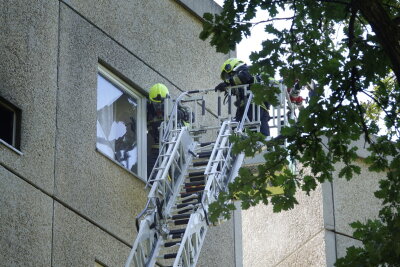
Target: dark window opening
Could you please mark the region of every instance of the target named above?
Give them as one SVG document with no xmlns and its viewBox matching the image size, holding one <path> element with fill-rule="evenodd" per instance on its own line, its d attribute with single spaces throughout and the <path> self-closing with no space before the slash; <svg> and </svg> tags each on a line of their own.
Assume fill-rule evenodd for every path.
<svg viewBox="0 0 400 267">
<path fill-rule="evenodd" d="M 20 117 L 21 111 L 13 105 L 4 99 L 0 97 L 0 139 L 6 143 L 20 150 Z"/>
</svg>

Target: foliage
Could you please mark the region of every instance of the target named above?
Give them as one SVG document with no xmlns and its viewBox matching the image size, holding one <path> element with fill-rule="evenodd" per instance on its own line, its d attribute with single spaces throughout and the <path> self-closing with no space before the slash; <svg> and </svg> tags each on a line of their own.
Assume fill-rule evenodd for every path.
<svg viewBox="0 0 400 267">
<path fill-rule="evenodd" d="M 369 266 L 380 264 L 390 264 L 399 258 L 399 184 L 400 90 L 400 29 L 398 21 L 400 14 L 400 0 L 225 0 L 222 13 L 218 15 L 205 14 L 203 28 L 200 38 L 209 41 L 220 52 L 226 53 L 245 37 L 250 35 L 251 26 L 263 24 L 265 30 L 272 38 L 263 41 L 261 50 L 251 54 L 252 72 L 272 77 L 279 73 L 289 88 L 297 78 L 304 84 L 312 79 L 318 83 L 317 96 L 311 98 L 308 106 L 300 112 L 297 122 L 281 132 L 289 144 L 287 148 L 279 147 L 279 140 L 264 142 L 272 150 L 265 155 L 265 164 L 258 166 L 258 174 L 252 174 L 249 170 L 241 169 L 237 179 L 212 207 L 212 220 L 221 215 L 229 217 L 233 206 L 230 201 L 241 200 L 243 209 L 260 203 L 273 204 L 276 212 L 293 208 L 296 203 L 295 192 L 300 189 L 308 194 L 320 183 L 332 180 L 333 165 L 341 161 L 345 166 L 339 170 L 339 176 L 348 180 L 361 171 L 355 163 L 357 148 L 351 142 L 363 139 L 370 147 L 371 155 L 368 159 L 371 171 L 385 171 L 388 177 L 380 182 L 381 188 L 375 195 L 385 203 L 378 220 L 353 224 L 355 237 L 364 242 L 364 248 L 350 248 L 346 260 L 337 261 L 341 267 L 347 262 L 352 265 Z M 250 134 L 250 140 L 236 140 L 235 149 L 251 155 L 256 149 L 250 147 L 262 136 Z M 287 156 L 312 172 L 305 174 L 303 167 L 295 176 L 287 168 Z M 266 186 L 270 184 L 284 187 L 284 194 L 272 197 Z M 262 21 L 252 21 L 260 8 L 269 15 Z M 270 100 L 270 96 L 255 92 L 256 98 Z M 282 20 L 290 23 L 287 28 L 277 28 Z M 380 116 L 386 129 L 380 132 Z M 360 95 L 367 99 L 369 104 L 361 103 Z M 380 138 L 374 138 L 379 132 Z M 376 85 L 371 91 L 371 85 Z"/>
</svg>

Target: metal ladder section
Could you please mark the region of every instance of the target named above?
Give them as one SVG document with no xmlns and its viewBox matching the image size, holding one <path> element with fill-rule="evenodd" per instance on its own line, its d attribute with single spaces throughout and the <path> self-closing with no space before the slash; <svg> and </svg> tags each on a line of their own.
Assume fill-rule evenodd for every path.
<svg viewBox="0 0 400 267">
<path fill-rule="evenodd" d="M 231 151 L 233 145 L 228 138 L 233 134 L 243 134 L 244 127 L 255 127 L 259 130 L 260 122 L 257 117 L 257 108 L 250 104 L 254 95 L 250 90 L 246 91 L 247 99 L 245 113 L 252 107 L 254 121 L 249 121 L 246 114 L 241 122 L 232 121 L 231 110 L 231 87 L 228 91 L 228 110 L 223 118 L 221 114 L 221 96 L 218 97 L 218 126 L 198 126 L 197 106 L 201 106 L 201 114 L 205 115 L 205 103 L 204 98 L 193 98 L 194 93 L 203 95 L 215 89 L 200 90 L 184 92 L 175 100 L 170 111 L 166 104 L 166 113 L 170 115 L 162 126 L 160 153 L 146 185 L 151 187 L 145 209 L 136 217 L 136 225 L 138 233 L 127 260 L 125 266 L 147 267 L 158 266 L 178 266 L 187 267 L 196 265 L 209 226 L 208 215 L 208 206 L 216 200 L 220 192 L 227 190 L 227 186 L 236 177 L 244 159 L 244 154 L 233 155 Z M 280 82 L 281 92 L 279 96 L 280 106 L 270 108 L 271 117 L 270 128 L 275 128 L 278 135 L 282 126 L 288 125 L 287 112 L 287 91 L 285 86 Z M 186 101 L 193 101 L 197 124 L 192 122 L 191 127 L 181 127 L 178 122 L 177 113 L 178 104 Z M 211 142 L 202 143 L 197 140 L 210 129 L 218 128 L 218 137 Z M 247 85 L 242 86 L 247 90 Z M 189 100 L 184 99 L 189 96 Z"/>
</svg>

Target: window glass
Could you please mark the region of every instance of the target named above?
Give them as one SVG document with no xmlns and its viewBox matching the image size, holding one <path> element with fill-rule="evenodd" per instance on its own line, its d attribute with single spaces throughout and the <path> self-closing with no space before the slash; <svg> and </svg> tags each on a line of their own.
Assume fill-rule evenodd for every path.
<svg viewBox="0 0 400 267">
<path fill-rule="evenodd" d="M 7 144 L 15 148 L 19 149 L 19 138 L 20 110 L 15 107 L 4 99 L 0 98 L 0 139 Z"/>
<path fill-rule="evenodd" d="M 140 161 L 139 157 L 140 153 L 139 140 L 140 133 L 139 132 L 140 127 L 138 119 L 141 111 L 140 96 L 136 96 L 109 77 L 100 72 L 98 75 L 97 94 L 97 149 L 110 158 L 114 160 L 130 171 L 136 174 L 140 174 L 139 165 Z"/>
</svg>

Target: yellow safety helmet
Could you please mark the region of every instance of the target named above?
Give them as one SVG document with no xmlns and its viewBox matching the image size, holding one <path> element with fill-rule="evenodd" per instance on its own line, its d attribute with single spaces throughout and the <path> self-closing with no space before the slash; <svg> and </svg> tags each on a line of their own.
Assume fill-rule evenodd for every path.
<svg viewBox="0 0 400 267">
<path fill-rule="evenodd" d="M 149 97 L 150 101 L 160 103 L 164 101 L 164 99 L 169 97 L 169 93 L 168 89 L 164 84 L 158 83 L 157 83 L 150 88 L 149 93 Z"/>
<path fill-rule="evenodd" d="M 220 76 L 222 80 L 226 80 L 229 79 L 229 73 L 233 71 L 235 68 L 244 64 L 245 64 L 242 60 L 235 58 L 228 58 L 221 66 L 221 76 Z"/>
</svg>

